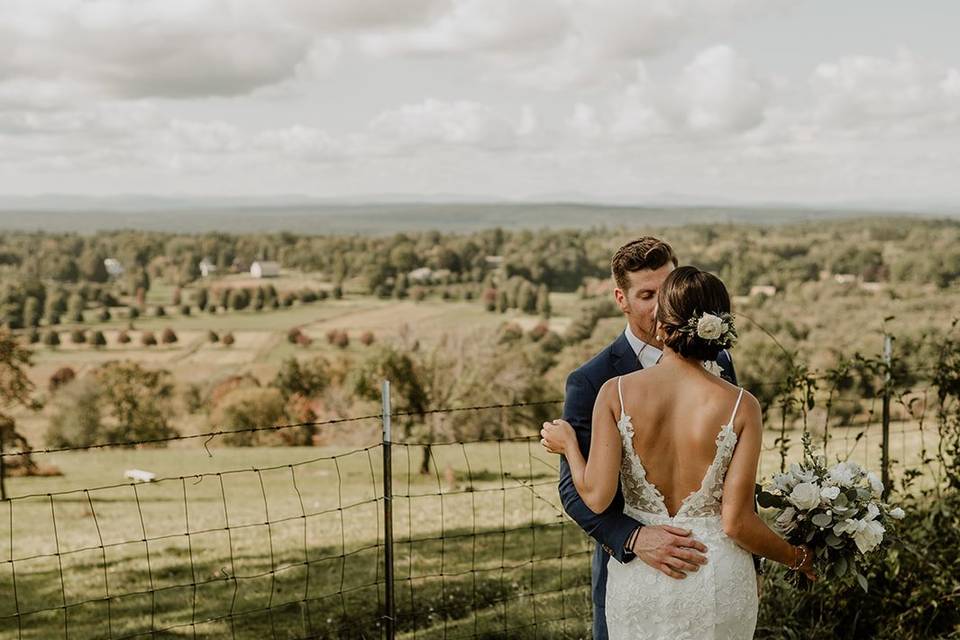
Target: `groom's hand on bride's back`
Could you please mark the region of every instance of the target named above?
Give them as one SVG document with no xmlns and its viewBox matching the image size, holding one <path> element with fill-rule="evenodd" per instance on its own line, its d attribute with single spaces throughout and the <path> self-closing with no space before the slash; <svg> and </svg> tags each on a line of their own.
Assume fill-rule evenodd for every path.
<svg viewBox="0 0 960 640">
<path fill-rule="evenodd" d="M 707 562 L 706 556 L 707 548 L 704 544 L 692 538 L 690 530 L 664 525 L 651 525 L 642 527 L 637 534 L 631 550 L 638 558 L 653 568 L 671 577 L 678 579 L 684 579 L 687 573 L 696 571 Z"/>
</svg>

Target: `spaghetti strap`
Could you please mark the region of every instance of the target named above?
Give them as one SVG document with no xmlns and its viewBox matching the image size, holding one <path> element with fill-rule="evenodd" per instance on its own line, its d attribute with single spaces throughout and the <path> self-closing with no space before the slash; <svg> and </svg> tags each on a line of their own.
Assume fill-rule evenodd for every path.
<svg viewBox="0 0 960 640">
<path fill-rule="evenodd" d="M 622 376 L 618 376 L 617 381 L 618 393 L 620 404 L 620 419 L 622 420 L 625 416 L 625 410 L 623 400 L 621 383 L 622 379 Z"/>
<path fill-rule="evenodd" d="M 733 412 L 727 424 L 732 426 L 741 401 L 743 396 L 744 390 L 741 386 L 737 401 L 733 410 Z"/>
</svg>

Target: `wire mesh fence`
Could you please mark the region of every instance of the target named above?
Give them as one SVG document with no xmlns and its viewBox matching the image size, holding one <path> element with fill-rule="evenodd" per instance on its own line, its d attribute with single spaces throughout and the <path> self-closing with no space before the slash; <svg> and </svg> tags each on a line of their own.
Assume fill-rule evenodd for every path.
<svg viewBox="0 0 960 640">
<path fill-rule="evenodd" d="M 371 446 L 319 456 L 308 448 L 296 450 L 297 459 L 271 465 L 239 464 L 232 468 L 153 480 L 14 496 L 0 506 L 0 638 L 381 638 L 588 637 L 591 618 L 589 565 L 593 544 L 563 513 L 557 493 L 557 460 L 542 452 L 535 431 L 540 415 L 560 415 L 560 400 L 429 410 L 430 414 L 467 416 L 479 438 L 389 439 Z M 851 398 L 824 386 L 804 410 L 789 402 L 770 405 L 760 476 L 768 476 L 800 456 L 800 433 L 805 429 L 821 439 L 831 457 L 849 458 L 879 472 L 885 440 L 893 476 L 926 464 L 936 482 L 931 454 L 938 446 L 925 388 L 907 389 L 893 399 L 884 440 L 882 397 Z M 383 414 L 317 423 L 333 426 L 349 422 L 368 428 L 406 414 L 387 410 Z M 207 445 L 229 429 L 190 438 Z M 298 428 L 284 424 L 261 429 Z M 103 443 L 79 449 L 107 448 Z"/>
</svg>

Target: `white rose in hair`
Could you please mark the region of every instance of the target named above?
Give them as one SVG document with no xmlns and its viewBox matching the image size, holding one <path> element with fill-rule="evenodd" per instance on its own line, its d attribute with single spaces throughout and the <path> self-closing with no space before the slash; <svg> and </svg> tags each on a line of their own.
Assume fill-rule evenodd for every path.
<svg viewBox="0 0 960 640">
<path fill-rule="evenodd" d="M 794 487 L 789 497 L 789 501 L 799 509 L 805 511 L 815 508 L 820 505 L 820 489 L 816 484 L 808 482 L 802 482 Z"/>
<path fill-rule="evenodd" d="M 708 313 L 704 313 L 697 323 L 697 328 L 696 332 L 698 337 L 708 340 L 714 340 L 720 337 L 723 332 L 723 322 L 721 318 L 717 316 Z"/>
</svg>

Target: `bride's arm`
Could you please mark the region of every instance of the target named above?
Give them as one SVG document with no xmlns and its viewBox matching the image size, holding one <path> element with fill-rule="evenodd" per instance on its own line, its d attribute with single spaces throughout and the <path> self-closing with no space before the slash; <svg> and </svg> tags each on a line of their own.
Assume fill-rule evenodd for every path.
<svg viewBox="0 0 960 640">
<path fill-rule="evenodd" d="M 622 447 L 611 398 L 617 393 L 607 381 L 598 394 L 593 411 L 590 448 L 587 461 L 583 456 L 577 443 L 575 433 L 569 424 L 561 420 L 545 423 L 541 432 L 542 442 L 551 452 L 563 454 L 566 458 L 575 487 L 585 505 L 596 514 L 604 512 L 611 504 L 617 492 L 622 451 Z"/>
<path fill-rule="evenodd" d="M 742 547 L 754 554 L 769 558 L 791 567 L 798 558 L 797 548 L 782 538 L 769 527 L 754 510 L 755 485 L 761 446 L 762 420 L 760 405 L 754 396 L 746 394 L 738 418 L 743 424 L 734 454 L 725 477 L 721 510 L 724 532 Z M 801 569 L 811 577 L 813 554 L 807 553 L 808 560 Z"/>
</svg>

